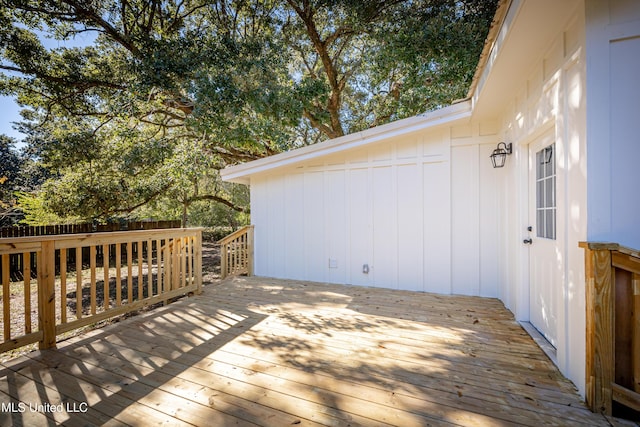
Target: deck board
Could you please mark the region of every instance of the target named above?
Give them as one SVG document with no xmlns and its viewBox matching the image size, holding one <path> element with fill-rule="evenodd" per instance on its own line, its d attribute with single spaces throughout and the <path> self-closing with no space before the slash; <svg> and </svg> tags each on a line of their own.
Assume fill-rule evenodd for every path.
<svg viewBox="0 0 640 427">
<path fill-rule="evenodd" d="M 609 426 L 605 418 L 587 410 L 571 383 L 564 378 L 498 300 L 258 278 L 237 277 L 206 285 L 204 293 L 59 343 L 58 350 L 36 351 L 0 365 L 0 403 L 89 403 L 88 413 L 0 413 L 0 425 L 141 425 L 150 425 L 375 426 L 598 425 Z"/>
</svg>

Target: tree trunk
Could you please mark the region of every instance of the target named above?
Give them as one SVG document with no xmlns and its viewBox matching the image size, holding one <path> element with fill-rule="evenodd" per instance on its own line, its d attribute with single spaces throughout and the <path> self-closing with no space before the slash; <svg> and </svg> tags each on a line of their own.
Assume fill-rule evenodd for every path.
<svg viewBox="0 0 640 427">
<path fill-rule="evenodd" d="M 183 228 L 186 228 L 187 226 L 187 221 L 188 217 L 187 212 L 188 214 L 188 209 L 189 203 L 187 202 L 183 202 L 182 205 L 182 213 L 181 224 Z"/>
</svg>

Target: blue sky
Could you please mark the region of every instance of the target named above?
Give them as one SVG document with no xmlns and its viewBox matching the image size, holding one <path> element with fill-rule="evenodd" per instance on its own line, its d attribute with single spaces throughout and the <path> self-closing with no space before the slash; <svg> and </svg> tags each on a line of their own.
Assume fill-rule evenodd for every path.
<svg viewBox="0 0 640 427">
<path fill-rule="evenodd" d="M 0 133 L 5 134 L 18 140 L 22 139 L 24 135 L 13 129 L 11 122 L 19 121 L 21 117 L 19 113 L 20 108 L 12 97 L 0 96 Z"/>
</svg>

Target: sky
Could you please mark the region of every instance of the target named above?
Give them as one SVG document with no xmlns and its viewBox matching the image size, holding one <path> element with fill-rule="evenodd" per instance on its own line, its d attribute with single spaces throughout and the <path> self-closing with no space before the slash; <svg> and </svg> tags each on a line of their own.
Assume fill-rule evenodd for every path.
<svg viewBox="0 0 640 427">
<path fill-rule="evenodd" d="M 19 113 L 20 108 L 12 97 L 0 96 L 0 134 L 4 134 L 14 138 L 17 140 L 21 140 L 24 136 L 24 135 L 13 129 L 11 122 L 19 121 L 21 117 Z"/>
<path fill-rule="evenodd" d="M 17 122 L 21 120 L 20 111 L 22 108 L 18 105 L 13 97 L 0 96 L 0 134 L 4 134 L 20 141 L 26 136 L 13 128 L 13 122 Z M 84 33 L 71 40 L 65 41 L 60 41 L 45 37 L 43 33 L 37 32 L 44 46 L 48 49 L 52 49 L 60 47 L 82 47 L 91 44 L 95 39 L 95 33 Z M 23 145 L 19 143 L 17 149 Z"/>
</svg>

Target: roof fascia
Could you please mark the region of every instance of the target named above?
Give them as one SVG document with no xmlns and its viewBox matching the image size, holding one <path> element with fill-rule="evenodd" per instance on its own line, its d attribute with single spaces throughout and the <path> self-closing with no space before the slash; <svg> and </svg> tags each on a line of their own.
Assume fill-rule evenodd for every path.
<svg viewBox="0 0 640 427">
<path fill-rule="evenodd" d="M 491 65 L 495 60 L 502 40 L 506 36 L 507 29 L 503 29 L 509 11 L 519 7 L 521 0 L 500 0 L 483 47 L 475 72 L 465 99 L 471 99 L 475 100 L 486 77 L 490 71 Z M 511 7 L 515 2 L 515 8 Z"/>
<path fill-rule="evenodd" d="M 471 102 L 466 100 L 437 110 L 372 128 L 330 140 L 249 162 L 225 168 L 220 171 L 221 176 L 224 181 L 249 184 L 251 175 L 294 164 L 318 157 L 356 148 L 399 135 L 405 134 L 467 118 L 471 116 Z"/>
</svg>

